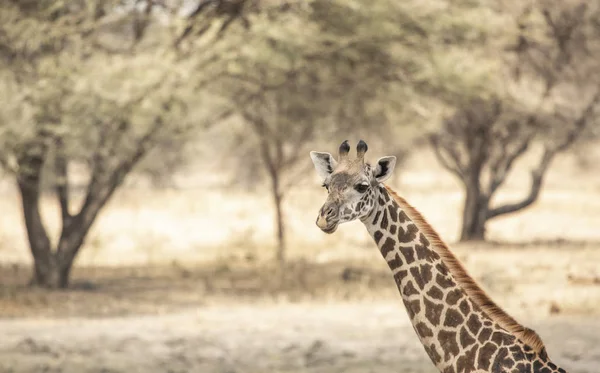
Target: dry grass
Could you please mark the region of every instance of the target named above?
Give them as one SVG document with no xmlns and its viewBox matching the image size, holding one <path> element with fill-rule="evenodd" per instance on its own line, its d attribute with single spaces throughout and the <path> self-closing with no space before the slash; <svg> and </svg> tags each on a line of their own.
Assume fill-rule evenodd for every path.
<svg viewBox="0 0 600 373">
<path fill-rule="evenodd" d="M 75 289 L 50 293 L 25 287 L 30 272 L 24 268 L 30 261 L 21 221 L 18 199 L 10 189 L 4 190 L 0 205 L 0 292 L 0 315 L 112 315 L 166 311 L 215 301 L 240 300 L 378 299 L 396 297 L 396 291 L 370 238 L 358 222 L 343 225 L 335 235 L 325 235 L 313 225 L 314 215 L 325 196 L 316 183 L 298 187 L 289 197 L 286 206 L 291 264 L 282 281 L 268 263 L 274 248 L 272 213 L 269 195 L 259 190 L 254 194 L 228 189 L 194 189 L 157 191 L 143 188 L 122 190 L 109 204 L 94 227 L 78 260 L 74 277 Z M 597 265 L 600 254 L 600 178 L 573 166 L 573 159 L 564 158 L 551 170 L 541 200 L 528 210 L 492 222 L 489 227 L 491 243 L 480 245 L 452 245 L 469 270 L 503 306 L 519 312 L 564 312 L 578 314 L 600 314 L 600 275 Z M 416 154 L 400 178 L 390 183 L 425 216 L 447 241 L 452 242 L 458 233 L 461 195 L 455 181 L 437 167 L 428 153 Z M 523 195 L 528 182 L 525 160 L 498 199 L 505 200 Z M 48 228 L 56 235 L 58 213 L 53 200 L 46 198 L 43 206 Z M 344 280 L 344 272 L 352 278 Z"/>
<path fill-rule="evenodd" d="M 27 268 L 17 265 L 0 267 L 0 317 L 108 317 L 147 314 L 162 314 L 200 306 L 241 303 L 252 304 L 322 302 L 351 302 L 390 301 L 398 299 L 397 290 L 389 272 L 376 250 L 372 250 L 371 255 L 361 259 L 317 263 L 304 260 L 291 261 L 283 272 L 265 263 L 254 263 L 241 260 L 213 262 L 204 264 L 182 264 L 176 261 L 169 265 L 134 267 L 79 267 L 74 272 L 72 288 L 68 290 L 46 291 L 25 286 L 30 274 Z M 514 315 L 527 318 L 563 314 L 574 316 L 600 315 L 600 282 L 597 264 L 600 260 L 600 245 L 552 243 L 506 246 L 489 243 L 483 247 L 458 246 L 455 250 L 468 269 L 498 303 Z"/>
</svg>

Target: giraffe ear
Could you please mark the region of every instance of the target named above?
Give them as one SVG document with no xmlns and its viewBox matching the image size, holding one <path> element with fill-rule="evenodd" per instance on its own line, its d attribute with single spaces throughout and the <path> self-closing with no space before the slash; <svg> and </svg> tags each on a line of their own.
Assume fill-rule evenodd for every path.
<svg viewBox="0 0 600 373">
<path fill-rule="evenodd" d="M 387 156 L 378 159 L 377 164 L 374 170 L 374 176 L 378 182 L 382 182 L 388 179 L 391 175 L 394 169 L 396 162 L 396 156 Z"/>
<path fill-rule="evenodd" d="M 331 154 L 326 152 L 321 152 L 311 151 L 310 156 L 313 162 L 318 175 L 323 179 L 327 178 L 333 171 L 337 167 L 337 162 Z"/>
</svg>

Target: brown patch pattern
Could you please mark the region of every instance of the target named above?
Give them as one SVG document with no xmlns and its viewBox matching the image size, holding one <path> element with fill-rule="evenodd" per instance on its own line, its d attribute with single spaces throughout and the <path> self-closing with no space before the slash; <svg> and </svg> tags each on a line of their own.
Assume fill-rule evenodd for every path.
<svg viewBox="0 0 600 373">
<path fill-rule="evenodd" d="M 436 231 L 429 225 L 419 212 L 401 197 L 396 194 L 391 188 L 385 186 L 387 193 L 382 193 L 384 196 L 388 194 L 399 206 L 402 212 L 406 214 L 430 243 L 456 281 L 479 308 L 489 317 L 493 319 L 504 329 L 512 333 L 524 343 L 530 346 L 537 352 L 545 351 L 543 343 L 537 334 L 532 330 L 521 325 L 494 302 L 478 285 L 468 273 L 460 262 L 438 235 Z M 439 274 L 436 277 L 436 281 L 443 289 L 454 285 L 453 279 L 447 279 Z M 411 236 L 413 241 L 416 233 Z"/>
</svg>

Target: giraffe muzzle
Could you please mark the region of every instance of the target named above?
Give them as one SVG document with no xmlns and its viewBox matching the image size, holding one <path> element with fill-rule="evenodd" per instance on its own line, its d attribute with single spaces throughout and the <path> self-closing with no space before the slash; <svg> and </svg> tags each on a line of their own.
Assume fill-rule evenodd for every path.
<svg viewBox="0 0 600 373">
<path fill-rule="evenodd" d="M 325 204 L 321 209 L 318 216 L 316 221 L 316 225 L 324 232 L 330 234 L 334 232 L 337 228 L 339 221 L 339 209 L 336 204 L 330 202 Z"/>
</svg>

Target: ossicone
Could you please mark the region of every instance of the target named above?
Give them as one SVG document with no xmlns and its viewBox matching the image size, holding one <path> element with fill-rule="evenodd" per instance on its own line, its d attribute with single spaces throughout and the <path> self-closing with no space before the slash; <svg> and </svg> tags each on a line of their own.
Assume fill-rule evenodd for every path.
<svg viewBox="0 0 600 373">
<path fill-rule="evenodd" d="M 357 157 L 364 160 L 364 156 L 368 149 L 366 142 L 361 139 L 358 143 L 357 146 Z"/>
<path fill-rule="evenodd" d="M 350 146 L 348 140 L 344 140 L 346 141 L 343 141 L 339 148 L 339 159 L 341 160 L 348 157 L 348 155 L 350 150 Z"/>
</svg>

